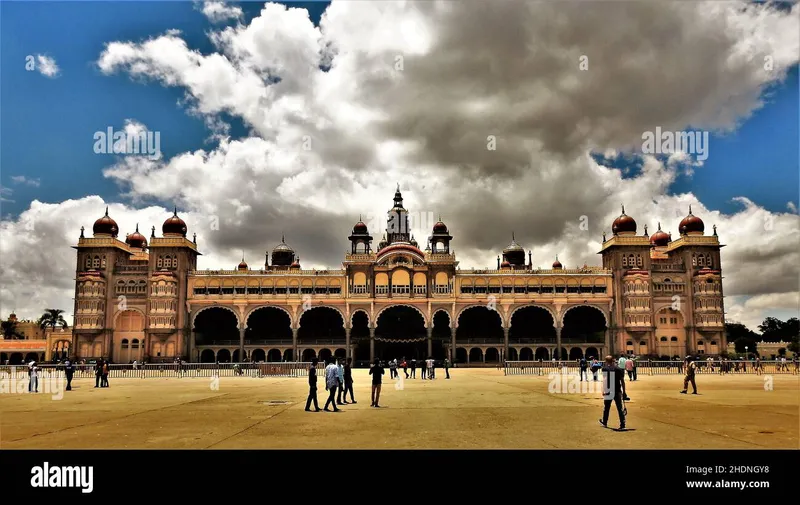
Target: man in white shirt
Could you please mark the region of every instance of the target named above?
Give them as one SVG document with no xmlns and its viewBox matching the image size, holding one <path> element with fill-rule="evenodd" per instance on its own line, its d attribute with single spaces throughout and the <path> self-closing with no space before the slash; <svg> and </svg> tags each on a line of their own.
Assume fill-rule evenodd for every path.
<svg viewBox="0 0 800 505">
<path fill-rule="evenodd" d="M 325 371 L 326 381 L 326 390 L 329 391 L 329 397 L 324 407 L 324 411 L 330 411 L 328 407 L 329 405 L 333 405 L 333 411 L 338 412 L 339 410 L 336 404 L 336 393 L 338 386 L 338 367 L 335 363 L 333 358 L 329 358 Z"/>
</svg>

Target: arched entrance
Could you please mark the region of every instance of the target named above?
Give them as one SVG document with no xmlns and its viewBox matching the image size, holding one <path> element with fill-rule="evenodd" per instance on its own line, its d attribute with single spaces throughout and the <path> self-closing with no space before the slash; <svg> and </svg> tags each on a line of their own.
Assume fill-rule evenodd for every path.
<svg viewBox="0 0 800 505">
<path fill-rule="evenodd" d="M 511 317 L 509 333 L 509 344 L 534 343 L 556 343 L 556 336 L 555 321 L 550 311 L 542 307 L 536 306 L 524 306 L 514 311 Z"/>
<path fill-rule="evenodd" d="M 478 344 L 490 344 L 502 345 L 504 342 L 504 334 L 501 316 L 498 311 L 491 309 L 486 306 L 473 306 L 465 309 L 458 315 L 458 326 L 456 330 L 456 344 L 467 346 Z M 470 362 L 477 361 L 473 359 L 473 352 L 470 350 Z"/>
<path fill-rule="evenodd" d="M 602 311 L 596 307 L 585 305 L 579 305 L 568 309 L 564 315 L 561 336 L 562 343 L 585 343 L 604 344 L 607 327 L 605 317 Z"/>
<path fill-rule="evenodd" d="M 124 310 L 117 315 L 112 341 L 112 353 L 110 357 L 111 360 L 119 363 L 129 363 L 134 360 L 141 361 L 143 356 L 141 345 L 144 341 L 145 334 L 144 333 L 145 321 L 144 317 L 140 312 L 132 310 Z"/>
<path fill-rule="evenodd" d="M 351 345 L 354 347 L 353 352 L 354 361 L 368 361 L 370 357 L 370 345 L 369 318 L 367 314 L 364 310 L 357 310 L 351 314 Z"/>
<path fill-rule="evenodd" d="M 196 316 L 194 320 L 195 345 L 239 345 L 239 336 L 238 321 L 235 314 L 231 310 L 220 307 L 210 307 L 200 311 Z"/>
<path fill-rule="evenodd" d="M 213 363 L 216 361 L 216 357 L 214 351 L 210 349 L 205 349 L 201 352 L 200 359 L 201 363 Z"/>
<path fill-rule="evenodd" d="M 451 335 L 450 316 L 445 310 L 439 310 L 434 314 L 433 318 L 432 341 L 433 359 L 440 360 L 450 356 L 450 347 Z"/>
<path fill-rule="evenodd" d="M 281 344 L 291 345 L 293 336 L 291 326 L 291 318 L 287 312 L 276 307 L 266 306 L 253 310 L 247 317 L 245 333 L 245 344 Z"/>
<path fill-rule="evenodd" d="M 267 357 L 265 352 L 264 349 L 255 349 L 251 351 L 251 361 L 255 363 L 267 361 Z"/>
<path fill-rule="evenodd" d="M 274 348 L 270 349 L 266 356 L 266 362 L 282 362 L 282 354 L 280 350 Z M 263 353 L 262 348 L 257 350 Z"/>
<path fill-rule="evenodd" d="M 345 343 L 345 334 L 344 321 L 340 312 L 330 307 L 318 306 L 303 311 L 299 321 L 298 338 L 298 344 L 308 345 L 319 343 L 329 344 L 334 343 Z"/>
<path fill-rule="evenodd" d="M 423 316 L 413 307 L 399 305 L 390 307 L 382 311 L 378 317 L 375 334 L 375 357 L 383 360 L 402 359 L 427 359 L 427 332 Z"/>
<path fill-rule="evenodd" d="M 231 361 L 231 354 L 229 350 L 227 349 L 222 349 L 218 351 L 217 356 L 217 361 L 221 363 L 230 363 Z"/>
</svg>

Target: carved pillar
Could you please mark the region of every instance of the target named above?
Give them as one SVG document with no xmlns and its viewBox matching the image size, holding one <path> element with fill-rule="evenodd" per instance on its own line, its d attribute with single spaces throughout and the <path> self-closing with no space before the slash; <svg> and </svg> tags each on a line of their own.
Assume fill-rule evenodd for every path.
<svg viewBox="0 0 800 505">
<path fill-rule="evenodd" d="M 503 328 L 504 334 L 504 339 L 503 356 L 507 356 L 508 355 L 509 343 L 509 336 L 510 328 L 506 327 Z M 503 359 L 501 359 L 502 363 Z"/>
<path fill-rule="evenodd" d="M 200 360 L 197 355 L 195 346 L 196 344 L 196 332 L 192 328 L 190 335 L 189 343 L 188 344 L 189 350 L 188 354 L 190 363 L 194 361 L 199 362 Z"/>
<path fill-rule="evenodd" d="M 295 362 L 300 362 L 301 358 L 298 354 L 298 328 L 292 328 L 292 338 L 293 360 Z"/>
<path fill-rule="evenodd" d="M 374 326 L 369 328 L 370 334 L 370 362 L 374 362 L 375 358 L 375 330 Z"/>
<path fill-rule="evenodd" d="M 427 349 L 428 357 L 432 357 L 433 352 L 432 351 L 432 334 L 433 328 L 428 326 L 427 331 Z"/>
<path fill-rule="evenodd" d="M 350 329 L 349 327 L 345 329 L 346 333 L 346 344 L 345 342 L 346 348 L 346 358 L 350 358 L 351 356 L 351 327 Z"/>
<path fill-rule="evenodd" d="M 239 330 L 239 362 L 243 362 L 244 360 L 244 340 L 246 327 L 241 327 Z"/>
<path fill-rule="evenodd" d="M 450 359 L 453 364 L 455 363 L 456 353 L 456 328 L 451 327 L 451 331 L 450 354 Z"/>
<path fill-rule="evenodd" d="M 561 341 L 561 330 L 562 330 L 561 326 L 557 326 L 556 329 L 556 348 L 554 356 L 556 360 L 560 360 L 563 359 L 561 355 L 562 344 Z"/>
</svg>

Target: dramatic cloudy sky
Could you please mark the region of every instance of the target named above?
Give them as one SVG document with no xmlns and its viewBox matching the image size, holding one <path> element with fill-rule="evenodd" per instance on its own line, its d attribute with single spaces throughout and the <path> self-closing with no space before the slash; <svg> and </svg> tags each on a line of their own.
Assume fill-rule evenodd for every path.
<svg viewBox="0 0 800 505">
<path fill-rule="evenodd" d="M 627 213 L 652 234 L 659 224 L 674 235 L 689 206 L 705 221 L 708 234 L 715 223 L 722 243 L 727 317 L 755 327 L 765 316 L 796 317 L 800 300 L 800 217 L 798 213 L 798 5 L 768 6 L 734 2 L 639 1 L 631 2 L 345 1 L 329 3 L 243 4 L 172 2 L 2 3 L 2 222 L 0 226 L 0 312 L 36 318 L 45 306 L 70 310 L 79 227 L 90 228 L 107 206 L 124 233 L 159 229 L 175 204 L 203 251 L 200 268 L 233 268 L 243 255 L 256 268 L 284 233 L 305 267 L 340 267 L 350 228 L 361 214 L 377 241 L 397 183 L 401 187 L 422 245 L 438 215 L 449 225 L 461 267 L 492 267 L 513 232 L 541 267 L 549 267 L 556 254 L 566 266 L 599 264 L 599 242 L 624 203 Z M 144 129 L 159 134 L 161 158 L 94 153 L 94 134 L 109 129 L 133 132 Z M 642 135 L 656 130 L 708 132 L 707 152 L 642 154 Z"/>
</svg>

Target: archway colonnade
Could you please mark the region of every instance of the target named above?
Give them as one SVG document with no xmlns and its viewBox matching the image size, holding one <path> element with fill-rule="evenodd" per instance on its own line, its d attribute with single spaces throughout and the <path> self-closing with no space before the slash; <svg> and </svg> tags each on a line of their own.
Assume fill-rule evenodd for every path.
<svg viewBox="0 0 800 505">
<path fill-rule="evenodd" d="M 447 307 L 428 304 L 380 304 L 372 303 L 357 305 L 263 305 L 248 307 L 229 305 L 209 305 L 194 307 L 191 313 L 190 359 L 194 361 L 293 361 L 336 356 L 362 361 L 379 359 L 425 359 L 429 357 L 467 363 L 535 359 L 573 359 L 592 354 L 598 357 L 610 349 L 608 307 L 586 304 L 555 305 L 539 304 L 521 304 L 496 307 L 491 304 L 451 304 Z"/>
</svg>

